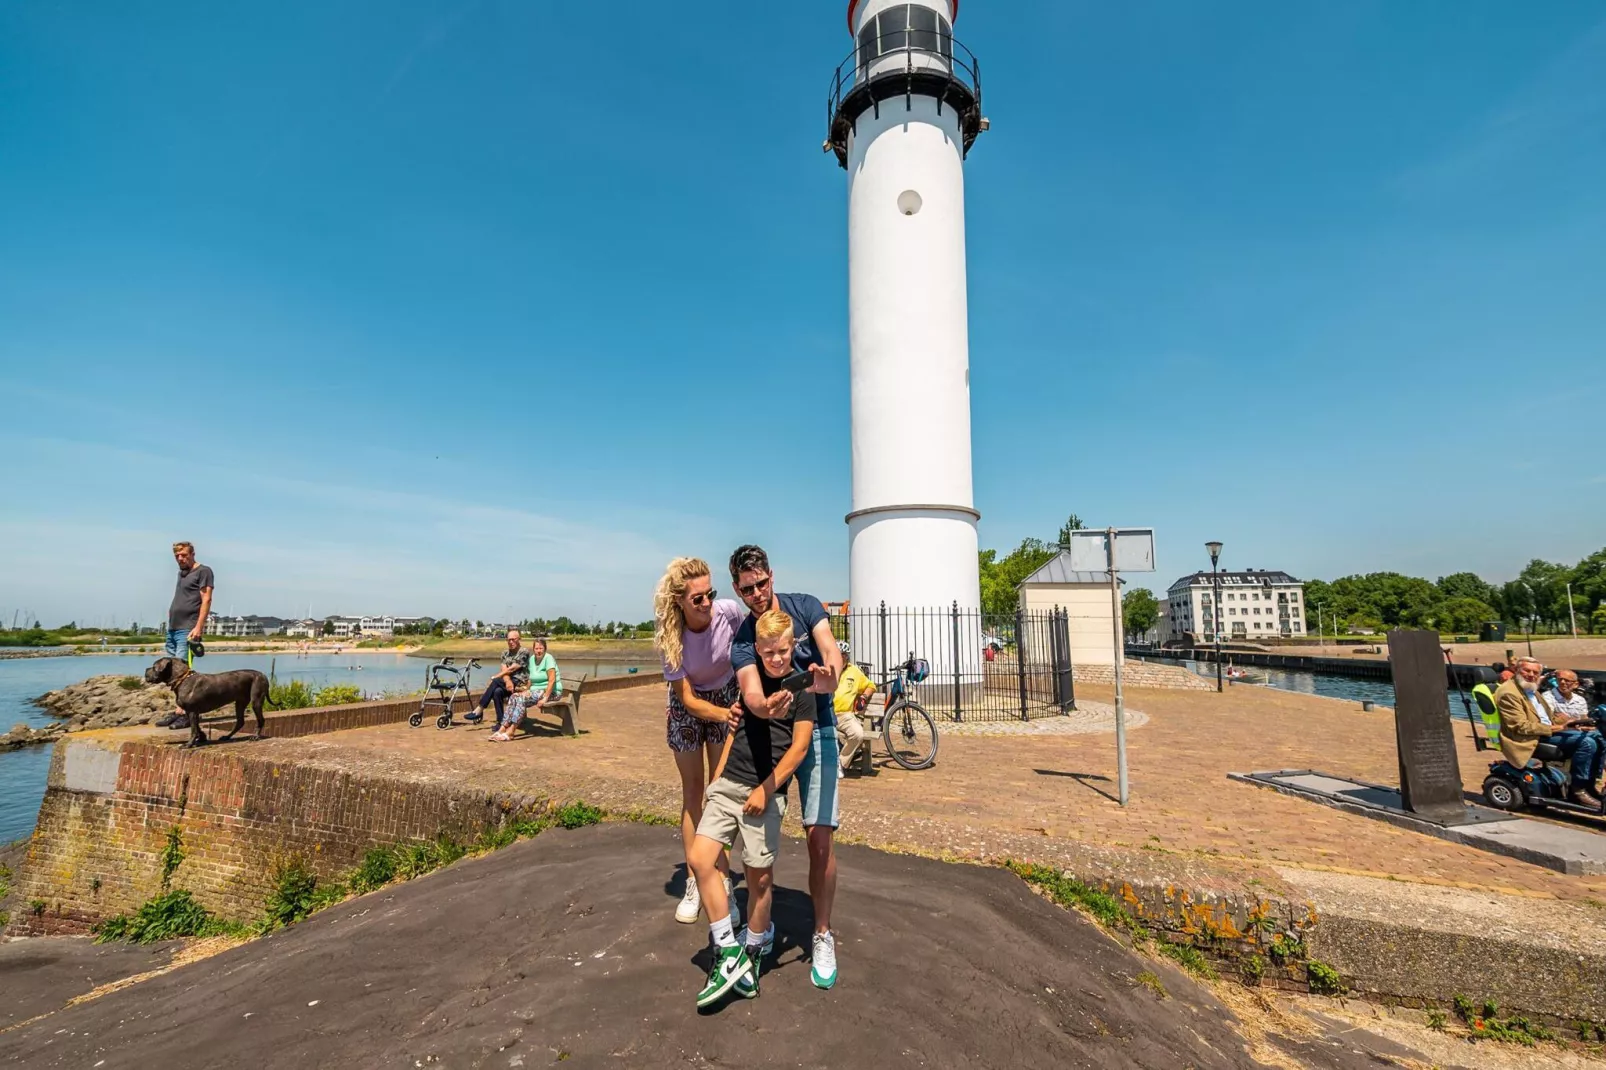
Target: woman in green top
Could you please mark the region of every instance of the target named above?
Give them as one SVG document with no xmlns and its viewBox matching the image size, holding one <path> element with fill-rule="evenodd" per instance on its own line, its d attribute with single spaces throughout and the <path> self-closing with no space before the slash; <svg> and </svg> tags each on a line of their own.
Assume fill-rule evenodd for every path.
<svg viewBox="0 0 1606 1070">
<path fill-rule="evenodd" d="M 502 742 L 509 741 L 524 719 L 528 707 L 538 710 L 562 695 L 561 675 L 554 658 L 548 653 L 546 638 L 539 635 L 532 640 L 529 665 L 530 685 L 528 689 L 510 694 L 503 719 L 497 731 L 488 738 L 492 741 Z"/>
</svg>

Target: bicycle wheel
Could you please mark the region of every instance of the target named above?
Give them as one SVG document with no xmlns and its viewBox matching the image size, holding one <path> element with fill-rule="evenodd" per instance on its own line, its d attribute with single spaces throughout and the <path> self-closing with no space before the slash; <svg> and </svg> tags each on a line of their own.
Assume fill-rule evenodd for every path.
<svg viewBox="0 0 1606 1070">
<path fill-rule="evenodd" d="M 937 755 L 938 739 L 936 724 L 928 712 L 915 701 L 904 699 L 894 705 L 884 716 L 882 728 L 883 743 L 889 754 L 901 767 L 913 771 L 923 770 L 934 764 Z"/>
</svg>

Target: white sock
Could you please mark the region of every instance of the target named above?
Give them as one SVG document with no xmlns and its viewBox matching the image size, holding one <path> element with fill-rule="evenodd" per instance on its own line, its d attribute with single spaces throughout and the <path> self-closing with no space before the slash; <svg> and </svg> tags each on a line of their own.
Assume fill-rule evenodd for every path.
<svg viewBox="0 0 1606 1070">
<path fill-rule="evenodd" d="M 726 916 L 710 924 L 710 932 L 715 945 L 722 948 L 735 947 L 736 941 L 729 913 Z"/>
<path fill-rule="evenodd" d="M 763 934 L 758 934 L 749 929 L 748 932 L 748 947 L 759 947 L 765 944 L 773 941 L 775 930 L 774 924 L 772 922 Z"/>
</svg>

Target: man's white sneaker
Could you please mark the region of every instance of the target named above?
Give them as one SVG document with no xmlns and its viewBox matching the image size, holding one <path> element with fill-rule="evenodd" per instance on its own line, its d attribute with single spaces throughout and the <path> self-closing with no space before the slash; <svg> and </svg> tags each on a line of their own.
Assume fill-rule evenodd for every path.
<svg viewBox="0 0 1606 1070">
<path fill-rule="evenodd" d="M 828 932 L 818 933 L 813 935 L 811 980 L 815 986 L 822 989 L 829 989 L 835 984 L 837 976 L 837 967 L 833 933 Z"/>
<path fill-rule="evenodd" d="M 700 890 L 694 878 L 688 873 L 685 892 L 675 911 L 675 920 L 680 923 L 691 924 L 697 921 L 701 912 Z"/>
<path fill-rule="evenodd" d="M 774 933 L 773 928 L 763 943 L 760 954 L 756 956 L 752 956 L 755 964 L 770 957 L 774 949 Z M 744 926 L 737 934 L 737 943 L 749 949 L 753 941 L 751 932 Z"/>
</svg>

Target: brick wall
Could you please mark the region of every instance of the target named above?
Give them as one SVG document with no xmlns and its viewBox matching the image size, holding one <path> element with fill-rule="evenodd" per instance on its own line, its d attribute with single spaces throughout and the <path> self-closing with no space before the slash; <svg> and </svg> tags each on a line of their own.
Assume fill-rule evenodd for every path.
<svg viewBox="0 0 1606 1070">
<path fill-rule="evenodd" d="M 225 917 L 244 921 L 258 918 L 278 864 L 301 855 L 316 872 L 329 876 L 351 868 L 371 846 L 450 835 L 465 840 L 518 814 L 546 806 L 543 799 L 367 777 L 305 765 L 288 765 L 219 750 L 192 751 L 161 744 L 69 738 L 58 745 L 40 818 L 18 878 L 9 935 L 82 932 L 104 917 L 133 910 L 160 890 L 160 858 L 170 827 L 179 826 L 186 856 L 173 875 L 173 886 L 189 889 L 207 907 Z M 67 775 L 69 752 L 81 746 L 116 752 L 116 783 L 74 782 Z M 43 900 L 46 910 L 36 915 L 27 904 Z"/>
<path fill-rule="evenodd" d="M 247 921 L 259 916 L 276 866 L 299 854 L 320 874 L 335 874 L 353 866 L 371 846 L 449 834 L 464 840 L 527 809 L 545 805 L 545 800 L 361 777 L 311 766 L 278 764 L 226 750 L 187 750 L 168 743 L 124 741 L 114 737 L 67 736 L 56 745 L 38 822 L 16 879 L 10 935 L 83 932 L 103 917 L 133 910 L 160 890 L 160 858 L 170 827 L 179 825 L 186 855 L 174 875 L 173 886 L 190 889 L 204 905 L 227 918 Z M 264 735 L 285 738 L 403 722 L 420 707 L 418 697 L 269 713 Z M 583 695 L 662 683 L 661 671 L 587 680 Z M 28 904 L 43 900 L 46 910 L 36 915 Z M 455 712 L 466 712 L 470 700 L 463 699 Z"/>
</svg>

